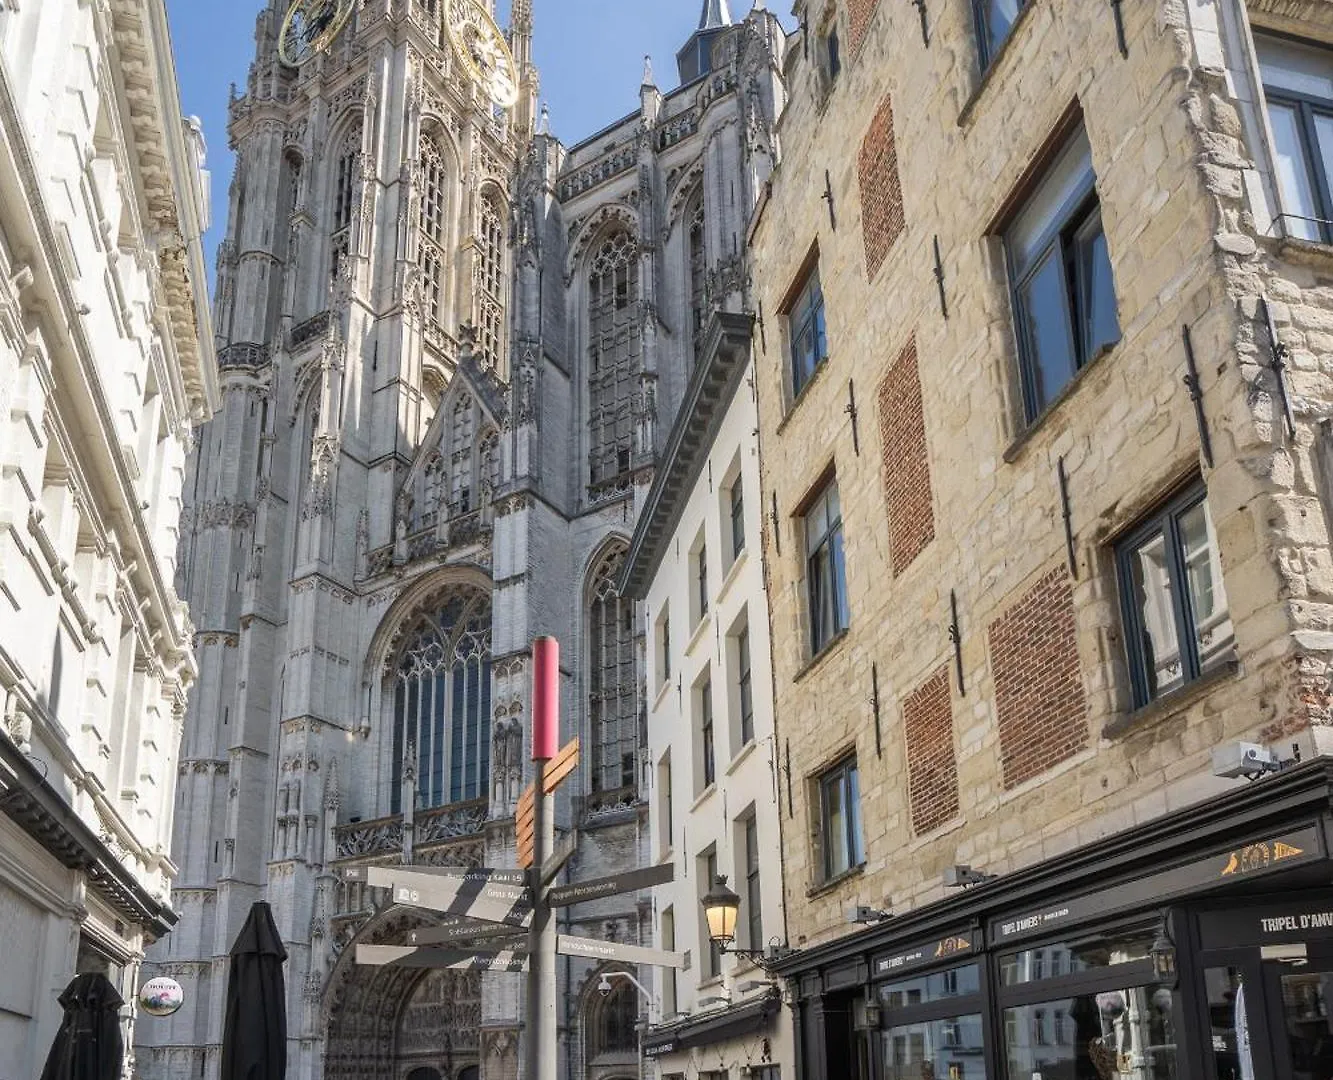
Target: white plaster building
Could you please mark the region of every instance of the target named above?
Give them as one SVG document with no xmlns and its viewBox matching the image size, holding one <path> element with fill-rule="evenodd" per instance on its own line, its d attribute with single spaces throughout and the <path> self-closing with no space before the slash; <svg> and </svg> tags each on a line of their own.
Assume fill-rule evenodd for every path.
<svg viewBox="0 0 1333 1080">
<path fill-rule="evenodd" d="M 564 739 L 582 737 L 582 768 L 562 789 L 556 823 L 579 828 L 578 878 L 634 867 L 649 857 L 642 619 L 616 587 L 634 525 L 685 388 L 707 311 L 748 307 L 740 240 L 771 169 L 785 35 L 775 16 L 760 9 L 738 24 L 713 0 L 681 54 L 681 87 L 664 94 L 647 76 L 637 110 L 569 148 L 537 124 L 532 3 L 513 2 L 508 37 L 521 82 L 513 110 L 497 110 L 453 54 L 438 0 L 366 0 L 326 51 L 291 69 L 278 56 L 284 0 L 268 0 L 256 20 L 256 56 L 244 94 L 232 100 L 230 134 L 238 153 L 216 295 L 222 404 L 191 461 L 181 583 L 196 612 L 199 681 L 185 729 L 177 835 L 179 926 L 153 959 L 187 989 L 184 1009 L 141 1033 L 140 1070 L 146 1079 L 217 1076 L 228 948 L 252 900 L 268 899 L 289 952 L 289 1076 L 301 1080 L 515 1080 L 521 1055 L 520 976 L 357 966 L 354 944 L 398 942 L 432 917 L 337 876 L 345 866 L 398 863 L 513 866 L 515 803 L 528 776 L 529 649 L 534 635 L 553 634 L 562 641 Z M 637 1077 L 637 993 L 598 994 L 595 963 L 561 959 L 560 1068 L 566 1080 Z M 620 896 L 561 910 L 560 931 L 645 944 L 651 937 L 650 896 Z"/>
<path fill-rule="evenodd" d="M 194 426 L 208 419 L 217 401 L 217 378 L 200 235 L 208 222 L 204 146 L 196 124 L 182 119 L 163 0 L 42 1 L 0 5 L 0 702 L 0 1078 L 22 1080 L 38 1074 L 62 1016 L 56 997 L 78 971 L 103 970 L 132 1002 L 145 949 L 177 921 L 168 894 L 177 870 L 169 856 L 178 747 L 187 691 L 195 675 L 190 619 L 173 586 L 184 467 Z"/>
<path fill-rule="evenodd" d="M 647 743 L 652 772 L 650 848 L 654 861 L 674 863 L 675 879 L 654 893 L 653 929 L 657 947 L 690 952 L 686 970 L 655 969 L 659 1010 L 643 1042 L 661 1077 L 708 1075 L 717 1080 L 775 1079 L 793 1065 L 790 1019 L 776 985 L 748 953 L 787 941 L 782 882 L 779 757 L 772 702 L 768 609 L 761 544 L 762 523 L 751 317 L 721 312 L 702 332 L 700 357 L 633 539 L 622 580 L 623 594 L 646 601 L 648 706 Z M 741 899 L 733 955 L 711 944 L 700 901 L 720 876 Z"/>
</svg>

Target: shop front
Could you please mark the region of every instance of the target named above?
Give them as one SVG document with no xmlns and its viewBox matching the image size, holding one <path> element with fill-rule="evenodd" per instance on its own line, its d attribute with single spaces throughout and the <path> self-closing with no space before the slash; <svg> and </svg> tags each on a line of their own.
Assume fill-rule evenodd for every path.
<svg viewBox="0 0 1333 1080">
<path fill-rule="evenodd" d="M 1333 1080 L 1333 881 L 1329 841 L 1333 831 L 1333 764 L 1320 760 L 983 885 L 857 934 L 794 955 L 781 967 L 794 989 L 799 1080 Z"/>
</svg>

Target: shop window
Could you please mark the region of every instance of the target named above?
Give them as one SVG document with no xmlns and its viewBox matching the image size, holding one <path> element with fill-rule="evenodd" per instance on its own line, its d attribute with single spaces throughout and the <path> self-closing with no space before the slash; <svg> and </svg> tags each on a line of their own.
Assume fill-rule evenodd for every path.
<svg viewBox="0 0 1333 1080">
<path fill-rule="evenodd" d="M 1286 235 L 1333 244 L 1333 190 L 1330 186 L 1333 163 L 1333 51 L 1289 40 L 1255 33 L 1254 38 L 1273 143 L 1274 168 Z"/>
<path fill-rule="evenodd" d="M 1000 1002 L 1003 1017 L 1005 1080 L 1027 1080 L 1034 1075 L 1090 1077 L 1124 1080 L 1131 1077 L 1152 1080 L 1177 1080 L 1176 1021 L 1171 990 L 1156 983 L 1150 957 L 1153 932 L 1144 930 L 1104 938 L 1025 949 L 999 958 Z"/>
<path fill-rule="evenodd" d="M 828 358 L 824 301 L 817 260 L 795 288 L 795 301 L 782 313 L 786 315 L 789 338 L 792 396 L 798 396 L 817 370 Z"/>
<path fill-rule="evenodd" d="M 842 761 L 817 779 L 818 809 L 818 835 L 822 852 L 822 871 L 824 880 L 832 880 L 864 863 L 859 804 L 859 774 L 855 756 Z"/>
<path fill-rule="evenodd" d="M 1203 485 L 1195 485 L 1163 506 L 1118 545 L 1116 554 L 1127 649 L 1136 708 L 1180 687 L 1234 656 L 1234 633 L 1219 561 L 1216 535 Z"/>
<path fill-rule="evenodd" d="M 973 0 L 974 11 L 977 27 L 981 65 L 983 70 L 989 67 L 1007 39 L 1018 16 L 1029 0 Z"/>
<path fill-rule="evenodd" d="M 1093 172 L 1090 143 L 1081 126 L 1058 155 L 1004 234 L 1011 273 L 1016 332 L 1026 418 L 1030 423 L 1053 401 L 1080 369 L 1120 339 L 1113 278 Z"/>
<path fill-rule="evenodd" d="M 811 655 L 817 655 L 849 626 L 850 619 L 845 579 L 845 565 L 839 492 L 836 480 L 830 480 L 814 499 L 804 515 L 807 583 L 811 646 Z"/>
<path fill-rule="evenodd" d="M 880 1053 L 883 1065 L 883 1080 L 920 1080 L 924 1077 L 959 1078 L 983 1077 L 983 1031 L 980 1000 L 980 973 L 976 964 L 923 975 L 878 987 L 876 994 L 881 1007 Z"/>
</svg>

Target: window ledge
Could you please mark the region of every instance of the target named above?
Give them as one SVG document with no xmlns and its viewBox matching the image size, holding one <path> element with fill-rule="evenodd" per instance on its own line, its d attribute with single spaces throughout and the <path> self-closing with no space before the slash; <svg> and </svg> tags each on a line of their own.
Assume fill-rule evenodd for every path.
<svg viewBox="0 0 1333 1080">
<path fill-rule="evenodd" d="M 668 692 L 674 685 L 672 678 L 669 674 L 662 682 L 657 691 L 653 703 L 653 711 L 656 712 L 661 706 Z"/>
<path fill-rule="evenodd" d="M 960 813 L 947 821 L 916 837 L 907 847 L 907 852 L 912 853 L 938 842 L 942 838 L 959 830 L 966 824 L 966 819 Z"/>
<path fill-rule="evenodd" d="M 747 563 L 748 548 L 743 547 L 739 553 L 734 557 L 724 577 L 716 598 L 715 606 L 719 606 L 724 602 L 733 584 L 741 572 L 743 567 Z"/>
<path fill-rule="evenodd" d="M 835 652 L 848 636 L 850 629 L 849 627 L 840 631 L 826 643 L 820 651 L 812 656 L 792 677 L 792 682 L 797 683 L 803 680 L 815 669 L 821 665 L 829 656 Z"/>
<path fill-rule="evenodd" d="M 806 890 L 806 895 L 808 899 L 820 897 L 834 891 L 852 879 L 862 876 L 865 870 L 864 861 L 836 876 L 811 887 Z"/>
<path fill-rule="evenodd" d="M 830 357 L 826 356 L 816 367 L 799 392 L 794 396 L 776 429 L 776 434 L 780 436 L 802 403 L 810 392 L 812 387 L 819 381 L 820 377 L 829 366 Z"/>
<path fill-rule="evenodd" d="M 756 739 L 751 738 L 734 756 L 726 769 L 726 775 L 730 776 L 736 772 L 743 764 L 753 754 L 758 743 Z"/>
<path fill-rule="evenodd" d="M 1103 739 L 1115 739 L 1163 721 L 1192 705 L 1213 691 L 1220 684 L 1238 675 L 1240 671 L 1239 660 L 1232 659 L 1219 664 L 1192 681 L 1110 722 L 1103 727 L 1101 734 Z"/>
<path fill-rule="evenodd" d="M 1029 443 L 1056 412 L 1060 411 L 1065 402 L 1074 394 L 1091 371 L 1101 366 L 1103 359 L 1117 350 L 1123 338 L 1116 342 L 1102 347 L 1069 381 L 1033 420 L 1029 422 L 1020 434 L 1013 439 L 1002 455 L 1004 461 L 1009 464 L 1015 463 L 1021 456 Z"/>
<path fill-rule="evenodd" d="M 1276 240 L 1270 239 L 1260 240 L 1260 246 L 1269 249 L 1279 256 L 1292 262 L 1318 270 L 1333 271 L 1333 245 L 1294 237 L 1285 237 Z"/>
<path fill-rule="evenodd" d="M 690 813 L 694 813 L 716 793 L 717 789 L 717 785 L 716 780 L 704 788 L 695 798 L 690 807 Z"/>
<path fill-rule="evenodd" d="M 702 615 L 692 630 L 684 650 L 687 657 L 691 654 L 705 635 L 706 630 L 712 621 L 711 610 Z"/>
<path fill-rule="evenodd" d="M 958 116 L 957 125 L 962 128 L 968 125 L 976 106 L 995 76 L 996 72 L 1007 56 L 1019 32 L 1033 9 L 1037 6 L 1038 0 L 1028 0 L 1018 14 L 998 52 L 992 57 L 983 71 L 976 87 L 962 107 Z M 978 57 L 980 54 L 980 44 L 978 40 Z"/>
</svg>

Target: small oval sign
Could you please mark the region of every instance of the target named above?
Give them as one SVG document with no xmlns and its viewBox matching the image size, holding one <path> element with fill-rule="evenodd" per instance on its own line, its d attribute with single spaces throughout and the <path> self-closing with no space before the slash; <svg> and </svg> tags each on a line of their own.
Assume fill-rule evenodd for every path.
<svg viewBox="0 0 1333 1080">
<path fill-rule="evenodd" d="M 143 1011 L 154 1017 L 165 1017 L 173 1014 L 183 1005 L 184 990 L 179 983 L 169 977 L 156 977 L 144 984 L 140 991 L 138 1001 Z"/>
</svg>

